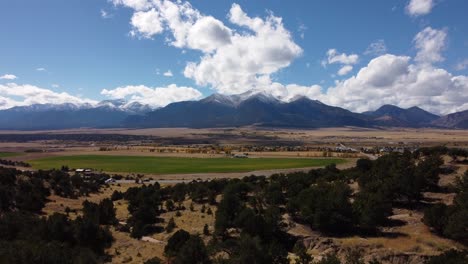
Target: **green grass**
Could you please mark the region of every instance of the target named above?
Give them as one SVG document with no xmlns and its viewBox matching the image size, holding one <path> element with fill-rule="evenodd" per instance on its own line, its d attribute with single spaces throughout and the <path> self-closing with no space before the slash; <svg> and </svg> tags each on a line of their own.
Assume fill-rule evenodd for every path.
<svg viewBox="0 0 468 264">
<path fill-rule="evenodd" d="M 78 155 L 74 156 L 67 156 L 49 157 L 28 161 L 35 169 L 46 169 L 59 168 L 63 165 L 73 168 L 91 168 L 111 172 L 162 174 L 194 173 L 237 172 L 244 172 L 258 170 L 296 168 L 312 167 L 328 165 L 334 163 L 336 164 L 345 162 L 345 160 L 339 159 L 288 158 L 249 158 L 245 159 L 235 158 L 204 158 L 162 157 L 134 156 L 85 155 Z"/>
<path fill-rule="evenodd" d="M 11 157 L 18 156 L 22 155 L 22 153 L 10 152 L 0 152 L 0 158 Z"/>
</svg>

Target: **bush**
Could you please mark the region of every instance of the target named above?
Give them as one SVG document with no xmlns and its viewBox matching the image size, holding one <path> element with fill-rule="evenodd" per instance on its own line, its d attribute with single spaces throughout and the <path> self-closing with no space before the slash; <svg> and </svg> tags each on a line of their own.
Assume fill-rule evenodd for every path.
<svg viewBox="0 0 468 264">
<path fill-rule="evenodd" d="M 168 223 L 165 229 L 167 233 L 171 233 L 174 229 L 176 226 L 174 219 L 175 218 L 171 218 Z"/>
<path fill-rule="evenodd" d="M 351 192 L 350 188 L 346 184 L 339 182 L 334 183 L 320 183 L 301 192 L 295 199 L 295 203 L 296 203 L 302 218 L 313 227 L 325 232 L 334 233 L 341 233 L 349 230 L 352 225 L 352 206 L 349 200 Z"/>
<path fill-rule="evenodd" d="M 185 243 L 185 242 L 189 240 L 190 236 L 190 234 L 186 231 L 182 229 L 174 233 L 169 239 L 164 249 L 164 254 L 168 257 L 176 257 L 179 251 Z"/>
</svg>

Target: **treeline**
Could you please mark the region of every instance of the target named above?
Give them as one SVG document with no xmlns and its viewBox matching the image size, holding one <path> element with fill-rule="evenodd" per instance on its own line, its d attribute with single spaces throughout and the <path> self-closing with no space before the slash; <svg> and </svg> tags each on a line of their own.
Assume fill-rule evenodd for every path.
<svg viewBox="0 0 468 264">
<path fill-rule="evenodd" d="M 115 211 L 111 199 L 105 199 L 99 205 L 88 202 L 83 203 L 83 215 L 78 217 L 74 220 L 70 220 L 67 215 L 56 213 L 48 217 L 40 217 L 40 213 L 48 197 L 54 191 L 51 183 L 61 174 L 51 175 L 44 171 L 37 173 L 24 173 L 17 170 L 0 167 L 0 263 L 100 263 L 107 259 L 103 250 L 112 244 L 112 237 L 108 229 L 102 226 L 115 223 Z M 51 174 L 59 172 L 51 170 Z M 55 188 L 62 185 L 58 184 Z"/>
<path fill-rule="evenodd" d="M 41 179 L 45 181 L 49 184 L 51 190 L 57 195 L 62 197 L 71 198 L 77 198 L 81 196 L 88 196 L 89 194 L 98 192 L 104 183 L 106 179 L 110 178 L 110 176 L 104 173 L 95 173 L 84 176 L 79 174 L 70 175 L 67 171 L 67 168 L 63 168 L 62 170 L 40 170 L 36 172 L 25 172 L 23 173 L 28 174 L 32 177 Z"/>
<path fill-rule="evenodd" d="M 31 167 L 32 166 L 28 163 L 21 161 L 14 161 L 10 160 L 0 159 L 0 165 L 13 166 L 27 167 Z"/>
<path fill-rule="evenodd" d="M 155 140 L 158 138 L 154 136 L 136 135 L 114 134 L 0 134 L 0 142 L 22 142 L 39 141 L 50 140 L 69 141 L 92 142 L 121 142 L 136 141 L 151 140 Z"/>
</svg>

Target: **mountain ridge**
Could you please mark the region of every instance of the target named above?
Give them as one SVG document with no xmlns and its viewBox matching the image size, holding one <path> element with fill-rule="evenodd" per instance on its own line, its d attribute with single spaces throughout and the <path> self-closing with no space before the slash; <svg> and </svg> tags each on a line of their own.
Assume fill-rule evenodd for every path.
<svg viewBox="0 0 468 264">
<path fill-rule="evenodd" d="M 287 101 L 267 93 L 255 91 L 236 95 L 213 94 L 198 101 L 184 101 L 172 103 L 164 107 L 155 109 L 137 102 L 129 102 L 121 99 L 113 100 L 105 100 L 95 104 L 40 104 L 28 106 L 19 106 L 4 110 L 0 110 L 0 129 L 15 129 L 24 130 L 47 129 L 60 129 L 86 127 L 102 128 L 117 127 L 139 128 L 164 127 L 190 127 L 194 128 L 247 126 L 312 128 L 349 126 L 366 127 L 413 127 L 468 128 L 468 110 L 440 117 L 416 106 L 404 109 L 393 105 L 384 105 L 375 110 L 362 113 L 356 113 L 339 107 L 331 106 L 304 96 L 296 96 Z"/>
</svg>

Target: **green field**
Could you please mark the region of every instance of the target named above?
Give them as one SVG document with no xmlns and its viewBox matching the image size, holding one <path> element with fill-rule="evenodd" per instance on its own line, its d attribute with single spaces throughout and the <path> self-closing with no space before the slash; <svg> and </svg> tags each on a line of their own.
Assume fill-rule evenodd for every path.
<svg viewBox="0 0 468 264">
<path fill-rule="evenodd" d="M 18 156 L 22 155 L 22 153 L 10 152 L 0 152 L 0 158 L 11 157 Z"/>
<path fill-rule="evenodd" d="M 226 172 L 244 172 L 258 170 L 296 168 L 323 166 L 334 163 L 336 164 L 345 162 L 345 160 L 339 159 L 290 158 L 249 158 L 245 159 L 235 158 L 198 158 L 131 156 L 88 155 L 77 155 L 75 156 L 66 156 L 50 157 L 28 161 L 35 169 L 46 169 L 59 168 L 63 165 L 73 168 L 92 168 L 109 172 L 161 174 L 205 173 Z"/>
</svg>

